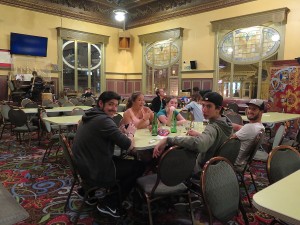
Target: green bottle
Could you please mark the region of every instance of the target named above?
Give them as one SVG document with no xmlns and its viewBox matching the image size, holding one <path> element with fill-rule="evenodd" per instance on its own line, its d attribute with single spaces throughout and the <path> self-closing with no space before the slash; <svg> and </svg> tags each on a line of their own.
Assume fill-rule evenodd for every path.
<svg viewBox="0 0 300 225">
<path fill-rule="evenodd" d="M 158 126 L 157 115 L 158 114 L 154 113 L 154 117 L 152 123 L 152 136 L 157 136 L 158 134 Z"/>
<path fill-rule="evenodd" d="M 174 109 L 171 121 L 171 133 L 177 133 L 177 121 L 175 111 Z"/>
</svg>

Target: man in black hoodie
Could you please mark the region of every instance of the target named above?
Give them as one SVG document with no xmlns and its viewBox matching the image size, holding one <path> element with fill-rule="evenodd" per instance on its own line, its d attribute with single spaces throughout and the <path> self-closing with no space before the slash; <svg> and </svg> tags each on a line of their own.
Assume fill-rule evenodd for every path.
<svg viewBox="0 0 300 225">
<path fill-rule="evenodd" d="M 140 162 L 133 160 L 129 160 L 113 157 L 115 145 L 117 145 L 122 149 L 132 150 L 134 147 L 134 134 L 136 130 L 135 126 L 131 123 L 122 133 L 115 123 L 112 118 L 116 114 L 118 105 L 121 98 L 117 93 L 110 91 L 106 91 L 101 94 L 98 99 L 97 106 L 85 113 L 79 126 L 73 143 L 72 150 L 79 173 L 84 182 L 83 191 L 96 186 L 110 187 L 114 185 L 117 179 L 121 187 L 123 200 L 124 200 L 135 184 L 136 179 L 144 173 L 144 165 Z M 118 200 L 114 197 L 108 196 L 96 207 L 99 211 L 114 217 L 119 217 L 118 211 L 116 210 Z"/>
</svg>

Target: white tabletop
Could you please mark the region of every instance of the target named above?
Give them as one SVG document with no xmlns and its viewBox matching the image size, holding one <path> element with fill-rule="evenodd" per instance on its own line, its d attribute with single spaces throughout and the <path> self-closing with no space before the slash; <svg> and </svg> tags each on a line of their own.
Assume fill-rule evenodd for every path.
<svg viewBox="0 0 300 225">
<path fill-rule="evenodd" d="M 300 199 L 300 169 L 292 174 L 286 177 L 271 185 L 260 191 L 253 196 L 253 205 L 259 210 L 266 213 L 271 215 L 281 220 L 292 224 L 299 225 L 300 223 L 300 205 L 299 207 Z"/>
<path fill-rule="evenodd" d="M 262 123 L 278 123 L 283 122 L 300 118 L 300 114 L 283 113 L 273 112 L 269 112 L 267 113 L 263 113 L 262 118 Z M 247 116 L 242 116 L 242 118 L 244 121 L 248 121 Z"/>
<path fill-rule="evenodd" d="M 169 133 L 168 136 L 162 136 L 156 135 L 158 136 L 153 136 L 151 135 L 151 131 L 148 129 L 140 129 L 136 130 L 135 137 L 134 136 L 135 144 L 135 150 L 141 150 L 150 149 L 154 148 L 157 143 L 162 139 L 169 137 L 182 136 L 186 136 L 186 131 L 184 127 L 182 126 L 177 126 L 177 133 Z M 203 131 L 205 127 L 202 122 L 194 122 L 195 126 L 193 129 L 198 131 L 201 132 Z M 165 126 L 164 129 L 169 129 L 170 131 L 170 128 Z"/>
<path fill-rule="evenodd" d="M 81 120 L 82 116 L 83 115 L 76 115 L 72 116 L 66 116 L 50 117 L 46 117 L 42 119 L 44 120 L 51 123 L 51 124 L 62 125 L 74 125 L 79 124 L 77 123 Z"/>
<path fill-rule="evenodd" d="M 181 136 L 185 136 L 186 135 L 186 131 L 184 127 L 182 126 L 178 126 L 177 128 L 178 132 L 176 133 L 171 133 L 170 132 L 168 136 L 152 136 L 150 130 L 148 129 L 140 129 L 136 130 L 135 137 L 134 136 L 135 144 L 135 150 L 142 150 L 154 148 L 155 145 L 162 139 L 169 137 Z M 80 121 L 82 116 L 81 115 L 78 115 L 74 116 L 68 116 L 50 117 L 42 118 L 46 121 L 52 123 L 50 124 L 63 125 L 76 125 Z M 203 131 L 205 127 L 202 122 L 196 122 L 195 121 L 193 130 L 194 129 L 200 132 L 202 132 Z M 164 129 L 171 129 L 168 127 L 164 127 Z"/>
<path fill-rule="evenodd" d="M 84 110 L 88 110 L 93 107 L 87 106 L 69 106 L 67 107 L 55 107 L 51 109 L 45 109 L 47 113 L 50 112 L 70 112 L 75 108 L 80 108 Z M 38 112 L 38 109 L 36 108 L 22 108 L 23 111 L 28 114 L 33 114 Z"/>
</svg>

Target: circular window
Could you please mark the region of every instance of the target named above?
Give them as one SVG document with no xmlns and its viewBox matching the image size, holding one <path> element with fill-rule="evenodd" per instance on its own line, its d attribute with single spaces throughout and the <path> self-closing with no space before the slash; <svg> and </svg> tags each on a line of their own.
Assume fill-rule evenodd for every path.
<svg viewBox="0 0 300 225">
<path fill-rule="evenodd" d="M 66 66 L 71 67 L 69 68 L 75 69 L 75 62 L 74 45 L 74 41 L 66 41 L 63 45 L 62 47 L 63 51 L 64 54 L 62 59 Z M 97 69 L 101 64 L 101 51 L 99 47 L 95 44 L 91 44 L 91 52 L 92 56 L 95 56 L 96 54 L 96 57 L 92 57 L 91 66 L 91 70 Z M 88 68 L 86 67 L 78 67 L 77 70 L 84 71 L 88 71 Z"/>
<path fill-rule="evenodd" d="M 226 34 L 219 44 L 219 54 L 220 58 L 228 62 L 232 62 L 236 64 L 250 64 L 255 63 L 264 59 L 268 58 L 273 55 L 277 52 L 280 44 L 280 37 L 279 33 L 275 29 L 268 27 L 258 26 L 253 27 L 240 29 L 235 30 Z"/>
<path fill-rule="evenodd" d="M 145 54 L 146 64 L 149 66 L 158 68 L 162 68 L 167 67 L 174 64 L 175 63 L 179 60 L 179 49 L 178 45 L 174 42 L 167 40 L 169 41 L 162 41 L 151 44 L 147 49 Z"/>
</svg>

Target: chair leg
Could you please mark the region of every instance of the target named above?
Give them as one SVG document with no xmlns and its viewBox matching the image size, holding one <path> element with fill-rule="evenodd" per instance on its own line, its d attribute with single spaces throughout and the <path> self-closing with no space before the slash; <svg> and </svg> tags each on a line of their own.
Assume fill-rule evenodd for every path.
<svg viewBox="0 0 300 225">
<path fill-rule="evenodd" d="M 239 207 L 243 217 L 245 225 L 249 225 L 248 216 L 247 218 L 246 212 L 240 200 L 239 202 Z"/>
<path fill-rule="evenodd" d="M 188 200 L 189 204 L 191 217 L 192 225 L 194 225 L 194 217 L 192 203 L 191 201 L 190 190 L 187 195 Z"/>
<path fill-rule="evenodd" d="M 86 200 L 88 199 L 88 192 L 86 192 L 84 196 L 84 199 L 82 201 L 81 205 L 80 205 L 78 210 L 75 215 L 73 224 L 76 225 L 80 216 L 82 210 Z"/>
<path fill-rule="evenodd" d="M 257 187 L 254 179 L 253 176 L 252 172 L 249 170 L 250 175 L 252 180 L 252 182 L 255 188 L 255 191 L 258 192 L 258 188 Z"/>
<path fill-rule="evenodd" d="M 46 149 L 43 157 L 42 162 L 44 162 L 47 155 L 47 157 L 49 157 L 51 152 L 51 150 L 55 142 L 51 141 L 49 144 L 48 148 Z"/>
<path fill-rule="evenodd" d="M 252 204 L 250 196 L 248 192 L 248 190 L 244 180 L 244 176 L 240 175 L 241 181 L 243 186 L 244 186 L 248 200 L 250 206 L 252 209 Z"/>
<path fill-rule="evenodd" d="M 151 203 L 150 199 L 147 197 L 146 198 L 148 209 L 149 224 L 149 225 L 153 225 L 153 220 L 152 216 Z"/>
<path fill-rule="evenodd" d="M 2 130 L 1 133 L 0 139 L 1 141 L 2 137 L 6 124 L 3 124 Z"/>
<path fill-rule="evenodd" d="M 73 189 L 75 185 L 76 182 L 74 180 L 70 190 L 64 207 L 64 212 L 66 212 L 67 208 L 67 207 L 69 203 L 70 198 L 73 191 Z"/>
</svg>

